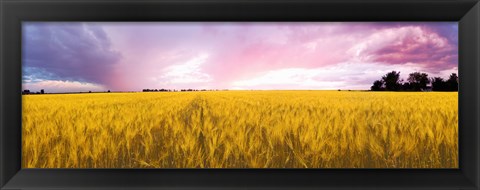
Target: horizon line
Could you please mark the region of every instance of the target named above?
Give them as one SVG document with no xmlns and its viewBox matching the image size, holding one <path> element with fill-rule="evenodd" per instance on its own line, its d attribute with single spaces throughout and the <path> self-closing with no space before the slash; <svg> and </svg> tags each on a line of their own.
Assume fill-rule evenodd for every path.
<svg viewBox="0 0 480 190">
<path fill-rule="evenodd" d="M 123 91 L 91 91 L 79 91 L 57 92 L 44 92 L 44 94 L 64 94 L 85 93 L 125 93 L 144 92 L 202 92 L 223 91 L 372 91 L 369 89 L 220 89 L 216 90 L 212 89 L 194 89 L 188 90 L 190 89 L 177 90 L 173 91 L 175 89 L 170 89 L 171 91 L 142 91 L 144 90 L 136 91 L 129 90 Z M 36 94 L 41 92 L 39 91 L 36 91 L 32 92 L 27 93 L 29 94 Z M 20 92 L 24 93 L 24 90 L 28 90 L 29 89 L 25 89 Z"/>
</svg>

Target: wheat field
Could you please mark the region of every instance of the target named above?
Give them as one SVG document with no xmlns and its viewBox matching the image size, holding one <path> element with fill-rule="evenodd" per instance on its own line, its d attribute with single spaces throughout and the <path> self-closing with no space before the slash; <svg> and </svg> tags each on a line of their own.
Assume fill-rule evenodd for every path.
<svg viewBox="0 0 480 190">
<path fill-rule="evenodd" d="M 28 168 L 458 168 L 458 92 L 380 92 L 342 91 L 208 91 L 202 92 L 123 93 L 23 95 L 22 168 Z"/>
</svg>

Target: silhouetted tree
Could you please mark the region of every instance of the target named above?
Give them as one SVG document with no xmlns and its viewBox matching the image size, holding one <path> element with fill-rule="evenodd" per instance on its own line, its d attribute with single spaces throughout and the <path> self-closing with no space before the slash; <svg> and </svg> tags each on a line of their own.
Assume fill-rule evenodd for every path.
<svg viewBox="0 0 480 190">
<path fill-rule="evenodd" d="M 45 93 L 43 88 L 42 90 L 41 88 L 40 94 L 44 94 Z"/>
<path fill-rule="evenodd" d="M 374 91 L 379 91 L 384 90 L 384 82 L 381 80 L 378 80 L 374 81 L 373 86 L 371 86 L 371 90 Z"/>
<path fill-rule="evenodd" d="M 447 91 L 447 84 L 445 80 L 443 78 L 439 77 L 435 77 L 431 79 L 432 89 L 434 91 Z"/>
<path fill-rule="evenodd" d="M 401 88 L 403 92 L 404 91 L 413 91 L 413 87 L 412 86 L 409 82 L 404 82 L 406 83 L 403 83 Z"/>
<path fill-rule="evenodd" d="M 385 89 L 389 91 L 396 91 L 400 90 L 401 85 L 401 81 L 399 75 L 400 77 L 400 72 L 392 71 L 383 76 L 382 79 L 385 84 Z"/>
<path fill-rule="evenodd" d="M 381 80 L 376 80 L 371 87 L 371 91 L 378 91 L 382 90 L 393 91 L 417 91 L 430 90 L 428 84 L 432 84 L 431 90 L 436 91 L 458 91 L 458 77 L 456 73 L 451 74 L 448 80 L 438 77 L 429 78 L 427 73 L 422 73 L 418 72 L 410 73 L 407 82 L 403 83 L 399 76 L 400 72 L 392 71 L 383 76 Z"/>
<path fill-rule="evenodd" d="M 410 84 L 414 91 L 421 91 L 422 89 L 426 89 L 428 84 L 430 83 L 430 79 L 428 78 L 428 74 L 425 73 L 415 72 L 414 73 L 410 73 L 408 78 L 407 80 Z"/>
<path fill-rule="evenodd" d="M 89 93 L 92 93 L 92 91 L 89 91 Z"/>
<path fill-rule="evenodd" d="M 447 83 L 447 87 L 448 91 L 458 91 L 458 77 L 456 73 L 452 73 L 449 78 L 446 82 Z"/>
<path fill-rule="evenodd" d="M 106 91 L 109 93 L 110 93 L 110 90 Z"/>
</svg>

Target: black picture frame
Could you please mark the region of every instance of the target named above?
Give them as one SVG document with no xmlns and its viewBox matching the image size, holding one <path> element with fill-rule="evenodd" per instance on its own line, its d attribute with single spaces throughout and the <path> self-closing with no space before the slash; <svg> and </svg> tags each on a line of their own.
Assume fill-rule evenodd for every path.
<svg viewBox="0 0 480 190">
<path fill-rule="evenodd" d="M 480 53 L 480 2 L 476 0 L 115 0 L 0 0 L 0 42 L 0 85 L 0 189 L 7 189 L 172 189 L 373 189 L 480 189 L 479 166 Z M 22 21 L 459 21 L 459 27 L 459 165 L 459 169 L 21 169 L 21 25 Z"/>
</svg>

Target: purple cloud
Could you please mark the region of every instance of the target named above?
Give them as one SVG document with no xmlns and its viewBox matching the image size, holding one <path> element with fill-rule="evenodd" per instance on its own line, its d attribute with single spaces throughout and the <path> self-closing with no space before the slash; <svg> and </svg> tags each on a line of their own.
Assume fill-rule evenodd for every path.
<svg viewBox="0 0 480 190">
<path fill-rule="evenodd" d="M 417 71 L 426 72 L 433 76 L 447 77 L 450 73 L 458 71 L 458 23 L 395 22 L 361 23 L 202 23 L 164 23 L 26 23 L 24 31 L 24 83 L 37 82 L 36 88 L 45 87 L 55 84 L 57 88 L 65 87 L 75 89 L 94 88 L 107 88 L 113 90 L 140 90 L 144 88 L 177 88 L 286 89 L 336 89 L 340 88 L 361 89 L 368 89 L 373 81 L 391 70 L 396 70 L 404 74 Z M 37 83 L 45 80 L 58 82 Z M 68 81 L 77 83 L 63 83 L 57 81 Z M 78 82 L 86 84 L 82 87 Z"/>
<path fill-rule="evenodd" d="M 101 84 L 109 84 L 112 79 L 109 78 L 113 67 L 121 60 L 121 54 L 112 48 L 110 40 L 105 32 L 101 27 L 91 25 L 84 23 L 44 23 L 28 22 L 23 25 L 23 65 L 24 78 L 31 79 L 73 81 Z"/>
</svg>

